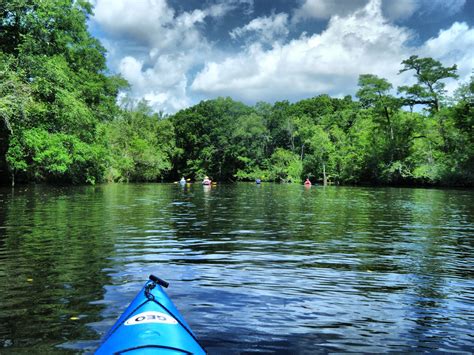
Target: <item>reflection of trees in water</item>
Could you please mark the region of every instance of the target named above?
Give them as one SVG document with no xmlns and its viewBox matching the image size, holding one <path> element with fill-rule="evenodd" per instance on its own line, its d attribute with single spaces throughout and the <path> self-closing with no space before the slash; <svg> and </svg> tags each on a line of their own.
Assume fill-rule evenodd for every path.
<svg viewBox="0 0 474 355">
<path fill-rule="evenodd" d="M 0 316 L 0 334 L 6 346 L 14 346 L 14 349 L 27 348 L 40 344 L 47 346 L 64 343 L 69 340 L 86 339 L 97 339 L 97 334 L 85 325 L 91 322 L 99 320 L 102 306 L 89 303 L 101 299 L 103 294 L 103 286 L 109 278 L 103 271 L 110 263 L 109 259 L 103 256 L 110 255 L 113 247 L 112 240 L 108 238 L 110 227 L 105 221 L 109 220 L 108 210 L 103 204 L 103 191 L 99 188 L 90 187 L 82 188 L 54 188 L 35 186 L 17 188 L 14 194 L 8 196 L 2 208 L 3 245 L 0 246 L 3 255 L 0 278 L 1 311 Z"/>
<path fill-rule="evenodd" d="M 415 189 L 413 193 L 412 204 L 409 208 L 412 214 L 410 224 L 406 229 L 410 236 L 414 241 L 414 246 L 409 257 L 411 262 L 409 279 L 411 283 L 411 291 L 407 297 L 412 306 L 406 316 L 412 322 L 413 327 L 410 331 L 418 349 L 439 350 L 432 347 L 437 341 L 442 342 L 450 337 L 450 333 L 455 326 L 461 322 L 467 322 L 472 315 L 466 305 L 469 301 L 467 298 L 471 291 L 458 283 L 459 278 L 470 278 L 473 274 L 474 264 L 471 257 L 466 258 L 466 249 L 472 248 L 467 244 L 472 238 L 463 226 L 463 216 L 472 216 L 472 204 L 469 198 L 463 197 L 463 191 L 427 190 Z M 453 297 L 461 301 L 453 303 Z M 447 342 L 445 350 L 450 350 Z"/>
<path fill-rule="evenodd" d="M 118 296 L 136 274 L 156 268 L 163 268 L 178 273 L 193 269 L 193 277 L 204 278 L 213 293 L 223 285 L 231 285 L 232 292 L 245 292 L 253 300 L 244 306 L 255 311 L 257 324 L 266 313 L 265 294 L 274 297 L 274 307 L 285 307 L 284 316 L 292 317 L 295 327 L 313 325 L 317 338 L 320 330 L 338 326 L 337 332 L 346 336 L 365 334 L 383 343 L 387 333 L 374 333 L 383 330 L 412 340 L 415 349 L 443 342 L 438 334 L 453 336 L 453 328 L 472 318 L 472 311 L 462 309 L 458 300 L 472 302 L 466 284 L 474 268 L 469 253 L 473 242 L 464 226 L 472 226 L 473 207 L 469 203 L 470 195 L 455 191 L 408 189 L 317 187 L 306 190 L 300 185 L 238 183 L 234 185 L 219 185 L 206 190 L 199 184 L 184 187 L 172 184 L 114 185 L 72 188 L 26 187 L 15 190 L 15 196 L 2 193 L 5 208 L 0 209 L 0 231 L 0 339 L 13 342 L 13 350 L 41 343 L 50 345 L 98 338 L 94 322 L 103 323 L 103 316 L 117 315 Z M 235 300 L 211 300 L 216 307 L 239 313 L 243 305 L 233 308 L 239 298 Z M 301 310 L 303 318 L 294 317 L 295 308 Z M 298 338 L 306 340 L 309 330 Z M 339 317 L 342 308 L 344 313 L 344 323 Z M 206 308 L 203 313 L 217 311 Z M 104 284 L 110 292 L 104 294 Z M 308 312 L 313 318 L 304 318 Z M 302 349 L 308 349 L 302 340 Z"/>
<path fill-rule="evenodd" d="M 9 141 L 9 132 L 5 124 L 4 125 L 4 120 L 1 120 L 0 125 L 0 185 L 5 184 L 9 181 L 10 174 L 9 174 L 6 162 L 6 154 L 8 149 Z"/>
</svg>

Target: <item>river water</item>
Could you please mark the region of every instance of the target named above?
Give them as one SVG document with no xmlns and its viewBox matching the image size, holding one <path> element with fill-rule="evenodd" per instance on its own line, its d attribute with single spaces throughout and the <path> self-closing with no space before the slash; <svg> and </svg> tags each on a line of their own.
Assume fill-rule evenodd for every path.
<svg viewBox="0 0 474 355">
<path fill-rule="evenodd" d="M 473 352 L 474 343 L 474 190 L 329 187 L 240 183 L 206 188 L 200 185 L 153 184 L 107 185 L 91 187 L 62 187 L 30 186 L 0 190 L 0 353 L 91 353 L 99 345 L 100 339 L 132 300 L 151 272 L 171 283 L 167 292 L 210 354 L 280 353 L 309 354 L 332 352 Z"/>
</svg>

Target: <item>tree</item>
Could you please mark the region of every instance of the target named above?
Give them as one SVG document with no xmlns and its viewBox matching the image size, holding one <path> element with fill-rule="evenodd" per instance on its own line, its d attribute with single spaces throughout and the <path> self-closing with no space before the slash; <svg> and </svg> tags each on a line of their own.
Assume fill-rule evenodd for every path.
<svg viewBox="0 0 474 355">
<path fill-rule="evenodd" d="M 236 127 L 232 134 L 232 151 L 237 162 L 236 163 L 238 169 L 234 176 L 240 179 L 249 179 L 253 180 L 261 177 L 266 162 L 265 155 L 270 138 L 269 132 L 264 123 L 263 118 L 255 113 L 239 116 Z"/>
<path fill-rule="evenodd" d="M 266 123 L 271 137 L 268 154 L 271 155 L 279 147 L 292 150 L 294 152 L 295 148 L 294 139 L 295 128 L 290 119 L 293 113 L 292 110 L 292 105 L 287 101 L 281 101 L 274 104 Z"/>
<path fill-rule="evenodd" d="M 326 185 L 327 181 L 327 173 L 329 172 L 328 163 L 333 152 L 334 148 L 329 134 L 319 125 L 304 124 L 304 120 L 299 122 L 299 133 L 306 149 L 306 153 L 303 162 L 303 171 L 305 176 L 315 176 L 317 177 L 322 176 L 323 184 Z"/>
<path fill-rule="evenodd" d="M 356 94 L 364 107 L 373 109 L 377 117 L 381 118 L 383 123 L 382 124 L 388 133 L 389 140 L 394 140 L 394 133 L 392 119 L 393 115 L 398 111 L 401 106 L 400 100 L 399 100 L 390 94 L 390 90 L 392 89 L 392 85 L 386 79 L 377 77 L 376 75 L 366 74 L 359 76 L 359 89 Z"/>
<path fill-rule="evenodd" d="M 277 148 L 270 158 L 269 178 L 274 181 L 283 182 L 295 182 L 301 180 L 302 167 L 302 163 L 299 156 L 288 150 L 281 148 Z"/>
<path fill-rule="evenodd" d="M 23 164 L 13 165 L 7 163 L 6 156 L 12 139 L 21 132 L 21 127 L 28 114 L 29 109 L 32 104 L 31 91 L 29 86 L 22 82 L 21 75 L 16 72 L 12 69 L 13 57 L 0 54 L 0 155 L 1 159 L 0 164 L 0 175 L 5 179 L 10 175 L 12 184 L 14 185 L 16 169 Z M 7 174 L 7 169 L 11 174 Z"/>
<path fill-rule="evenodd" d="M 80 183 L 102 180 L 104 155 L 97 129 L 99 122 L 110 120 L 119 111 L 116 102 L 117 92 L 127 84 L 122 78 L 106 76 L 105 49 L 88 33 L 87 20 L 92 13 L 92 5 L 86 0 L 13 0 L 1 2 L 0 11 L 0 74 L 2 81 L 0 108 L 3 119 L 2 145 L 7 146 L 5 160 L 13 176 L 18 172 L 26 180 L 63 180 Z M 87 146 L 94 148 L 88 152 Z M 91 154 L 86 159 L 83 154 Z M 89 159 L 97 159 L 94 163 Z"/>
<path fill-rule="evenodd" d="M 405 66 L 398 73 L 402 73 L 407 71 L 414 70 L 417 83 L 411 86 L 402 86 L 398 89 L 400 93 L 405 93 L 404 104 L 411 106 L 418 104 L 423 104 L 428 106 L 432 112 L 439 112 L 441 105 L 441 101 L 445 93 L 444 89 L 446 84 L 441 81 L 448 78 L 458 78 L 457 72 L 457 66 L 445 67 L 438 61 L 431 58 L 421 58 L 414 55 L 401 62 Z"/>
<path fill-rule="evenodd" d="M 172 169 L 172 160 L 176 154 L 175 135 L 173 126 L 170 120 L 166 118 L 162 119 L 158 114 L 152 112 L 146 101 L 140 101 L 135 105 L 131 105 L 118 116 L 114 121 L 106 123 L 104 127 L 106 137 L 106 143 L 111 156 L 111 160 L 107 173 L 107 179 L 114 181 L 156 181 L 166 175 Z"/>
<path fill-rule="evenodd" d="M 22 131 L 20 135 L 16 135 L 12 138 L 7 155 L 7 162 L 14 171 L 25 173 L 31 179 L 37 181 L 46 181 L 81 183 L 90 183 L 101 182 L 107 159 L 104 149 L 100 144 L 86 144 L 75 136 L 63 133 L 51 133 L 41 128 L 33 128 Z"/>
<path fill-rule="evenodd" d="M 184 154 L 177 155 L 174 161 L 174 176 L 188 175 L 200 178 L 209 174 L 213 179 L 226 180 L 232 180 L 240 164 L 235 153 L 233 135 L 238 126 L 239 117 L 248 115 L 253 111 L 250 107 L 229 98 L 218 98 L 214 100 L 203 101 L 192 107 L 178 112 L 170 118 L 176 130 L 176 140 L 177 146 Z"/>
</svg>

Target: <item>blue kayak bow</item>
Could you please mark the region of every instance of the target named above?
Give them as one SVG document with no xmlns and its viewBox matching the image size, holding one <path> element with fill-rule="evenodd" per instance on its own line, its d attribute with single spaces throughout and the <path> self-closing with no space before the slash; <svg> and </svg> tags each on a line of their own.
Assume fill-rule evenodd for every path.
<svg viewBox="0 0 474 355">
<path fill-rule="evenodd" d="M 168 288 L 169 283 L 153 275 L 150 275 L 149 280 L 104 338 L 95 354 L 164 354 L 168 355 L 175 354 L 206 354 L 205 350 L 199 343 L 196 337 L 175 306 L 164 291 L 162 287 Z"/>
</svg>

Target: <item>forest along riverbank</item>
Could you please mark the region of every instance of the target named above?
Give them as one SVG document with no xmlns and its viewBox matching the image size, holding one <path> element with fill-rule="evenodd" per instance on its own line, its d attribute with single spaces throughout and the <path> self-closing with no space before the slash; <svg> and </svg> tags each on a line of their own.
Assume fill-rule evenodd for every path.
<svg viewBox="0 0 474 355">
<path fill-rule="evenodd" d="M 93 7 L 88 1 L 70 1 L 59 6 L 54 1 L 8 2 L 2 5 L 0 40 L 0 182 L 11 185 L 17 182 L 47 182 L 55 184 L 94 184 L 105 182 L 177 181 L 183 175 L 198 181 L 207 175 L 214 181 L 250 181 L 301 182 L 308 177 L 313 181 L 329 180 L 337 184 L 414 185 L 474 186 L 474 150 L 473 115 L 474 77 L 460 79 L 456 63 L 443 63 L 434 58 L 411 55 L 400 59 L 400 65 L 395 71 L 411 77 L 406 84 L 396 87 L 387 79 L 371 73 L 361 72 L 345 79 L 359 84 L 344 96 L 336 98 L 322 92 L 315 96 L 291 101 L 280 98 L 270 103 L 245 104 L 229 97 L 206 100 L 166 115 L 148 102 L 124 95 L 130 84 L 107 66 L 105 49 L 89 31 L 88 22 L 93 15 Z M 341 80 L 338 73 L 334 73 L 335 82 Z M 447 84 L 454 89 L 447 95 Z M 331 81 L 331 75 L 325 75 L 326 81 Z M 177 100 L 171 94 L 169 100 Z"/>
</svg>

